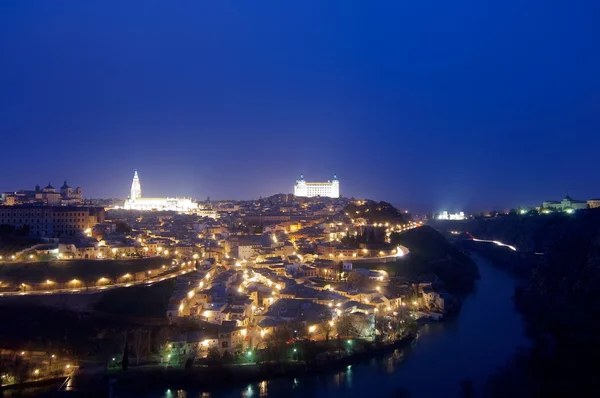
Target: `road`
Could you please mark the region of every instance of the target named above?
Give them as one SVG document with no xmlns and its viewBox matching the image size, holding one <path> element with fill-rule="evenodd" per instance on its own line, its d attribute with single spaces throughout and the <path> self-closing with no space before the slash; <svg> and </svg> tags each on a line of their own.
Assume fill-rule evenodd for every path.
<svg viewBox="0 0 600 398">
<path fill-rule="evenodd" d="M 66 294 L 93 294 L 117 288 L 145 285 L 149 285 L 180 276 L 195 270 L 195 268 L 191 267 L 167 274 L 159 275 L 158 276 L 140 281 L 126 282 L 108 285 L 91 287 L 73 288 L 59 289 L 39 290 L 4 292 L 0 293 L 0 297 L 5 296 L 26 296 L 43 295 Z"/>
</svg>

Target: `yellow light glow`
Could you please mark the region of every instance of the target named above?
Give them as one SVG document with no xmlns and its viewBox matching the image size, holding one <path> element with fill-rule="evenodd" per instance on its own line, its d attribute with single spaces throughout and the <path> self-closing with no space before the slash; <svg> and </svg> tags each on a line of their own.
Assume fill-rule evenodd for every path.
<svg viewBox="0 0 600 398">
<path fill-rule="evenodd" d="M 314 325 L 310 325 L 308 329 L 309 333 L 312 333 L 316 331 L 316 326 Z"/>
</svg>

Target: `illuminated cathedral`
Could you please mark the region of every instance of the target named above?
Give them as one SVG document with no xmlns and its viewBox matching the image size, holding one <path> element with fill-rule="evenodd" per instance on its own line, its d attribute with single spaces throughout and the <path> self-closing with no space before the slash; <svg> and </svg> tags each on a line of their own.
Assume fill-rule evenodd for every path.
<svg viewBox="0 0 600 398">
<path fill-rule="evenodd" d="M 161 198 L 143 198 L 140 181 L 137 170 L 135 170 L 130 193 L 130 197 L 125 202 L 124 209 L 130 210 L 151 211 L 174 211 L 182 213 L 192 213 L 198 211 L 198 203 L 194 202 L 191 198 L 177 198 L 173 197 Z"/>
</svg>

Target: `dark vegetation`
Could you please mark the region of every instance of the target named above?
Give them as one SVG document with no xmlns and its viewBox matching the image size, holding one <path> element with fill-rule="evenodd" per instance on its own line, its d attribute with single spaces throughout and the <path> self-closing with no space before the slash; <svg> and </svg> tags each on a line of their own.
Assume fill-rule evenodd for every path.
<svg viewBox="0 0 600 398">
<path fill-rule="evenodd" d="M 538 264 L 533 265 L 527 279 L 516 291 L 515 300 L 517 307 L 524 315 L 528 325 L 528 332 L 533 342 L 532 348 L 518 353 L 509 363 L 489 379 L 483 395 L 494 397 L 519 396 L 600 396 L 600 379 L 596 376 L 600 367 L 597 360 L 600 356 L 600 210 L 593 209 L 566 216 L 561 214 L 520 216 L 515 215 L 471 222 L 471 229 L 486 238 L 503 239 L 518 246 L 544 253 Z"/>
<path fill-rule="evenodd" d="M 24 237 L 28 236 L 31 230 L 30 226 L 26 224 L 20 227 L 16 227 L 5 224 L 0 224 L 0 237 Z"/>
<path fill-rule="evenodd" d="M 128 260 L 73 260 L 42 262 L 20 263 L 10 263 L 0 264 L 0 279 L 17 283 L 25 282 L 28 283 L 42 283 L 48 279 L 53 281 L 62 283 L 67 282 L 75 278 L 93 284 L 101 277 L 109 278 L 113 280 L 127 273 L 133 273 L 160 268 L 163 264 L 168 264 L 168 260 L 156 257 L 151 258 Z"/>
<path fill-rule="evenodd" d="M 136 317 L 149 317 L 163 319 L 165 318 L 169 299 L 174 289 L 175 284 L 175 280 L 168 280 L 149 286 L 135 286 L 107 291 L 96 304 L 95 309 L 102 312 L 118 315 Z"/>
<path fill-rule="evenodd" d="M 42 351 L 77 360 L 86 360 L 103 361 L 110 365 L 112 358 L 117 357 L 120 366 L 126 352 L 128 356 L 129 365 L 155 361 L 159 361 L 160 353 L 166 341 L 185 331 L 198 330 L 208 326 L 192 322 L 183 322 L 176 324 L 169 324 L 165 318 L 166 304 L 173 287 L 173 281 L 166 281 L 153 286 L 138 289 L 134 287 L 121 289 L 103 293 L 104 297 L 98 303 L 94 312 L 77 312 L 61 309 L 37 306 L 0 306 L 0 319 L 7 320 L 0 323 L 0 339 L 3 348 L 27 351 Z"/>
<path fill-rule="evenodd" d="M 348 214 L 348 217 L 355 218 L 365 218 L 370 223 L 382 223 L 389 222 L 393 224 L 405 224 L 412 220 L 409 214 L 401 212 L 389 203 L 385 202 L 366 201 L 364 205 L 357 205 L 353 203 L 348 204 L 344 210 L 344 212 Z"/>
<path fill-rule="evenodd" d="M 390 267 L 390 271 L 399 276 L 417 280 L 420 275 L 435 274 L 443 283 L 448 293 L 463 294 L 472 290 L 474 282 L 479 276 L 476 265 L 467 254 L 448 242 L 440 233 L 428 226 L 423 226 L 406 232 L 397 234 L 392 234 L 391 239 L 392 244 L 405 246 L 410 250 L 410 254 L 405 258 L 399 259 L 393 267 L 385 263 L 382 268 Z"/>
<path fill-rule="evenodd" d="M 12 234 L 6 235 L 0 234 L 0 253 L 4 258 L 5 260 L 8 259 L 8 256 L 13 255 L 18 252 L 38 243 L 40 243 L 40 239 L 25 236 Z M 5 227 L 9 227 L 5 225 L 1 225 L 0 228 Z"/>
</svg>

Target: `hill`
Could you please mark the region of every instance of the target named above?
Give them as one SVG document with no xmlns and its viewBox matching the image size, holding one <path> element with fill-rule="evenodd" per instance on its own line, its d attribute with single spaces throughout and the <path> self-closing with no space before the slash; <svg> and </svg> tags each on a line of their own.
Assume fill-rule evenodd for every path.
<svg viewBox="0 0 600 398">
<path fill-rule="evenodd" d="M 377 202 L 368 200 L 363 202 L 363 204 L 350 203 L 344 208 L 344 212 L 350 217 L 357 218 L 365 218 L 369 224 L 378 223 L 383 223 L 388 222 L 394 224 L 405 224 L 412 220 L 409 214 L 401 212 L 389 203 L 381 201 L 382 202 Z"/>
<path fill-rule="evenodd" d="M 402 233 L 390 235 L 392 244 L 401 244 L 411 251 L 408 257 L 399 259 L 393 266 L 396 275 L 416 280 L 420 275 L 434 274 L 443 282 L 445 289 L 451 293 L 462 295 L 471 291 L 475 281 L 479 276 L 476 264 L 467 255 L 447 241 L 442 234 L 430 227 L 424 226 Z"/>
</svg>

